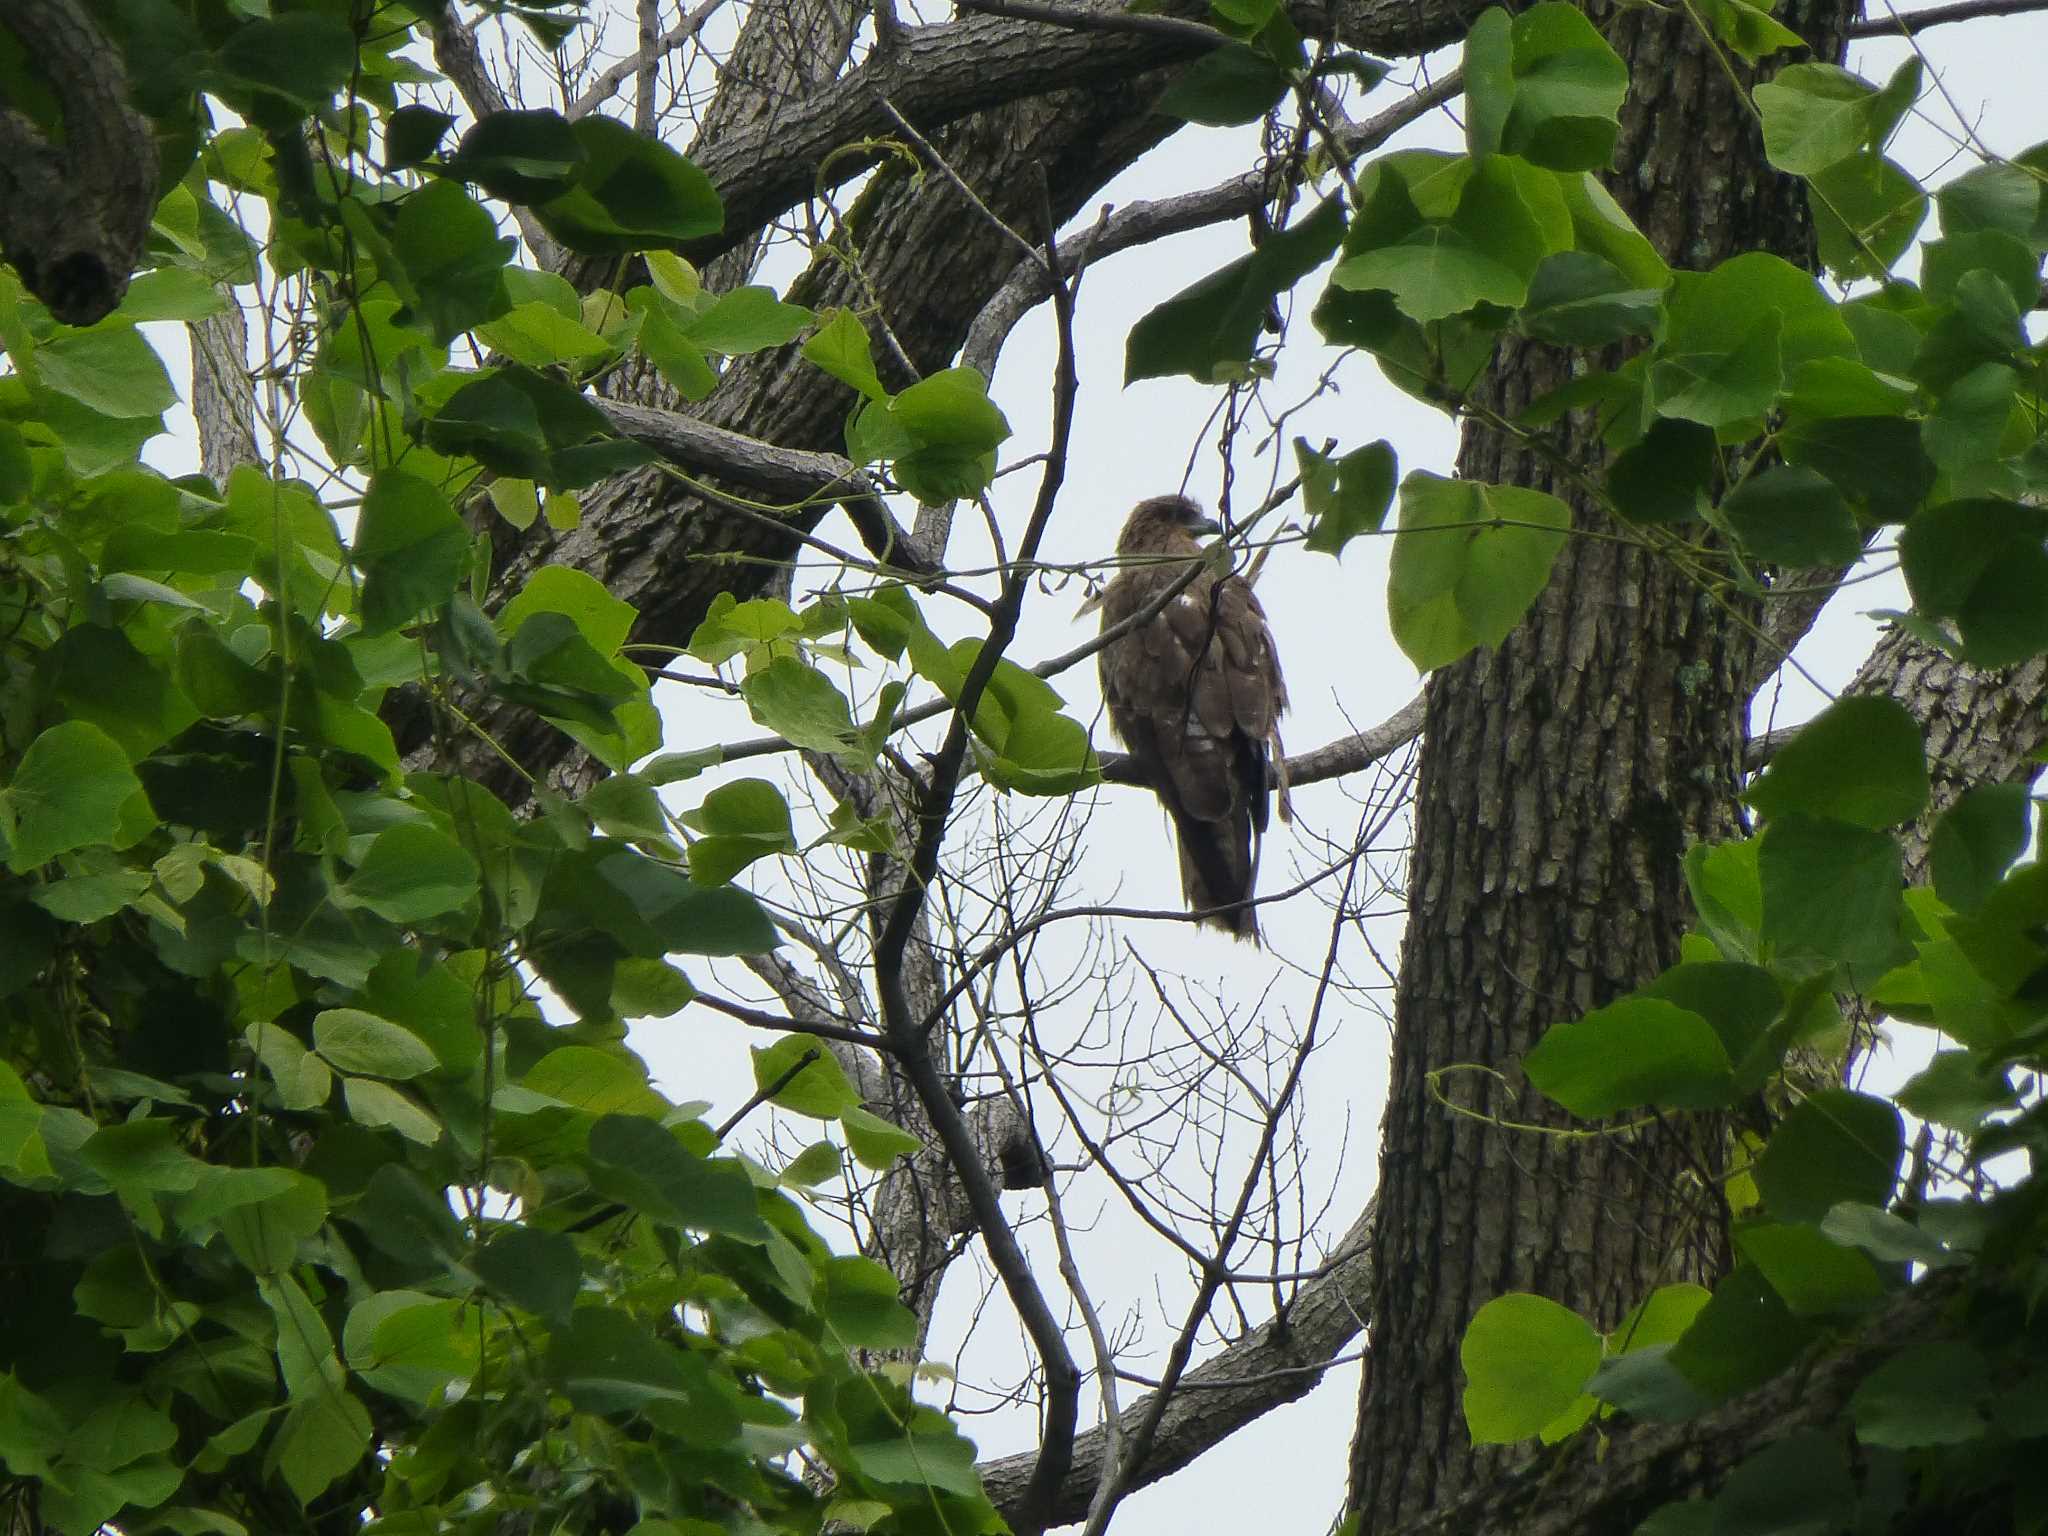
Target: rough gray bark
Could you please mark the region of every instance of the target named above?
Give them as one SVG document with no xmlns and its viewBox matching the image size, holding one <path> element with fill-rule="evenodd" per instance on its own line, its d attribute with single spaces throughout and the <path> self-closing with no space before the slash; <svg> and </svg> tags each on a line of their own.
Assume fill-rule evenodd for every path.
<svg viewBox="0 0 2048 1536">
<path fill-rule="evenodd" d="M 257 407 L 248 356 L 249 340 L 246 319 L 231 289 L 226 309 L 188 326 L 191 351 L 192 383 L 191 406 L 200 438 L 202 471 L 222 488 L 233 470 L 240 465 L 261 465 L 264 456 L 256 435 Z"/>
<path fill-rule="evenodd" d="M 1521 1079 L 1518 1061 L 1551 1023 L 1613 1000 L 1672 964 L 1688 911 L 1678 857 L 1688 842 L 1733 831 L 1754 644 L 1683 575 L 1631 542 L 1570 539 L 1544 595 L 1497 653 L 1477 653 L 1431 678 L 1419 778 L 1408 932 L 1397 994 L 1393 1077 L 1382 1141 L 1372 1341 L 1352 1459 L 1350 1505 L 1368 1531 L 1395 1531 L 1472 1481 L 1498 1475 L 1524 1453 L 1474 1450 L 1464 1433 L 1458 1343 L 1476 1308 L 1506 1290 L 1548 1294 L 1608 1325 L 1661 1281 L 1710 1274 L 1721 1261 L 1722 1221 L 1699 1154 L 1716 1140 L 1698 1127 L 1631 1138 L 1569 1138 L 1507 1131 L 1493 1120 L 1562 1127 L 1566 1118 Z M 1754 121 L 1688 19 L 1636 10 L 1595 14 L 1632 70 L 1612 192 L 1669 260 L 1694 269 L 1754 248 L 1806 260 L 1811 238 L 1799 191 L 1767 167 Z M 1459 463 L 1465 478 L 1546 489 L 1573 503 L 1576 526 L 1597 528 L 1600 514 L 1553 469 L 1554 460 L 1485 425 L 1468 424 Z M 1508 343 L 1480 392 L 1485 411 L 1506 420 L 1569 376 L 1562 356 L 1533 344 Z M 1824 57 L 1838 56 L 1850 6 L 1824 0 L 1788 15 Z M 1568 422 L 1557 444 L 1564 462 L 1590 471 L 1605 455 L 1585 423 Z"/>
<path fill-rule="evenodd" d="M 54 137 L 21 111 L 0 107 L 0 248 L 30 290 L 62 322 L 87 326 L 117 307 L 142 256 L 156 202 L 157 151 L 150 125 L 128 105 L 128 80 L 122 58 L 77 0 L 13 0 L 0 17 L 26 50 L 33 75 L 49 82 L 61 111 L 62 134 Z"/>
</svg>

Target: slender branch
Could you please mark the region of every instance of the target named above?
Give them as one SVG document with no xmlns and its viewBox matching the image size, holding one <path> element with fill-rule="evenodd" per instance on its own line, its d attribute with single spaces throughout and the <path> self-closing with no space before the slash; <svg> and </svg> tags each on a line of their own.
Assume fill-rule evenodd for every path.
<svg viewBox="0 0 2048 1536">
<path fill-rule="evenodd" d="M 1062 247 L 1070 263 L 1080 268 L 1134 247 L 1253 214 L 1280 192 L 1288 169 L 1283 161 L 1269 170 L 1249 172 L 1205 189 L 1169 198 L 1135 203 L 1103 218 L 1093 228 L 1069 237 Z M 1019 263 L 977 316 L 963 348 L 962 361 L 992 377 L 999 350 L 1015 325 L 1050 293 L 1039 251 L 1033 251 L 1030 259 Z M 1340 149 L 1353 156 L 1377 149 L 1401 129 L 1462 94 L 1462 70 L 1454 70 L 1393 107 L 1337 132 Z"/>
<path fill-rule="evenodd" d="M 754 1110 L 771 1099 L 785 1088 L 807 1067 L 822 1058 L 822 1051 L 817 1046 L 803 1050 L 795 1062 L 769 1082 L 764 1084 L 715 1129 L 715 1138 L 720 1143 Z"/>
<path fill-rule="evenodd" d="M 888 1049 L 888 1041 L 875 1033 L 849 1025 L 840 1025 L 818 1020 L 789 1017 L 758 1009 L 700 990 L 695 993 L 691 1001 L 754 1027 L 785 1033 L 799 1033 L 880 1050 Z"/>
<path fill-rule="evenodd" d="M 904 954 L 929 890 L 966 760 L 971 719 L 1005 649 L 1015 636 L 1035 557 L 1064 479 L 1076 396 L 1072 288 L 1060 280 L 1054 294 L 1058 338 L 1050 446 L 1035 506 L 985 640 L 963 684 L 948 735 L 934 759 L 917 814 L 918 836 L 902 885 L 876 940 L 874 962 L 890 1044 L 942 1141 L 977 1217 L 987 1254 L 1036 1349 L 1046 1386 L 1038 1459 L 1011 1524 L 1019 1536 L 1038 1536 L 1050 1522 L 1051 1503 L 1070 1466 L 1078 1413 L 1080 1371 L 1013 1230 L 1002 1216 L 992 1180 L 974 1160 L 976 1149 L 949 1097 L 932 1053 L 926 1024 L 913 1007 L 905 980 Z"/>
<path fill-rule="evenodd" d="M 573 120 L 585 116 L 615 94 L 626 79 L 643 73 L 651 76 L 660 59 L 689 42 L 727 0 L 702 0 L 699 4 L 666 32 L 651 40 L 644 39 L 634 53 L 605 68 L 566 110 L 565 116 Z"/>
<path fill-rule="evenodd" d="M 1985 18 L 2035 13 L 2048 10 L 2048 0 L 1958 0 L 1958 2 L 1909 13 L 1889 10 L 1886 16 L 1867 18 L 1849 25 L 1847 35 L 1851 41 L 1891 36 L 1913 36 L 1932 27 Z"/>
</svg>

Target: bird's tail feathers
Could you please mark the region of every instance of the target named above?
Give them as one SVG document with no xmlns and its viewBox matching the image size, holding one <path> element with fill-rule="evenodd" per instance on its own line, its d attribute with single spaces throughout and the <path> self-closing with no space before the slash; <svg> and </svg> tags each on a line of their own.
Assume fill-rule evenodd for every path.
<svg viewBox="0 0 2048 1536">
<path fill-rule="evenodd" d="M 1175 824 L 1184 896 L 1191 910 L 1208 912 L 1203 921 L 1259 946 L 1260 936 L 1256 910 L 1251 903 L 1256 884 L 1257 850 L 1249 814 L 1242 811 L 1224 820 L 1206 821 L 1176 810 L 1171 813 Z"/>
</svg>

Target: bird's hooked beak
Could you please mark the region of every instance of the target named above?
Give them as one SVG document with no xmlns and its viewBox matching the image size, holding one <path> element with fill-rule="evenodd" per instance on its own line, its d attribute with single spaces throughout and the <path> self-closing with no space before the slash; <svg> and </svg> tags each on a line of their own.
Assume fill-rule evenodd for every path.
<svg viewBox="0 0 2048 1536">
<path fill-rule="evenodd" d="M 1197 536 L 1221 536 L 1225 530 L 1216 519 L 1204 516 L 1185 525 L 1190 533 Z"/>
</svg>

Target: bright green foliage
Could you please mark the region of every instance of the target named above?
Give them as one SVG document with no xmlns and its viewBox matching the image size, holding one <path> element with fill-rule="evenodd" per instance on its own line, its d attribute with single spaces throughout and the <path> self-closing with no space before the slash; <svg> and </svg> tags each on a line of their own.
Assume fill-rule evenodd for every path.
<svg viewBox="0 0 2048 1536">
<path fill-rule="evenodd" d="M 1418 470 L 1401 485 L 1400 536 L 1394 548 L 1388 599 L 1389 617 L 1397 641 L 1419 669 L 1426 671 L 1455 659 L 1479 643 L 1497 647 L 1545 585 L 1570 523 L 1569 509 L 1557 498 L 1530 489 L 1448 480 Z"/>
<path fill-rule="evenodd" d="M 501 112 L 450 143 L 447 116 L 398 101 L 409 12 L 362 33 L 340 5 L 113 7 L 125 46 L 155 48 L 167 185 L 151 259 L 123 311 L 87 328 L 61 326 L 0 271 L 0 631 L 0 1227 L 0 1463 L 57 1531 L 476 1530 L 515 1510 L 536 1528 L 819 1530 L 828 1499 L 798 1477 L 788 1453 L 803 1446 L 874 1530 L 992 1531 L 967 1440 L 852 1352 L 912 1346 L 916 1326 L 881 1266 L 832 1254 L 772 1175 L 721 1150 L 713 1128 L 657 1091 L 623 1037 L 627 1015 L 674 1013 L 694 995 L 669 955 L 757 953 L 779 942 L 766 911 L 731 879 L 752 860 L 796 851 L 787 804 L 761 780 L 724 784 L 673 820 L 654 792 L 706 760 L 685 750 L 626 773 L 661 742 L 644 670 L 623 654 L 637 615 L 584 574 L 550 566 L 494 613 L 480 609 L 489 546 L 465 515 L 574 518 L 574 491 L 649 456 L 617 435 L 579 381 L 637 347 L 672 377 L 708 380 L 711 358 L 793 343 L 816 318 L 762 288 L 710 295 L 671 247 L 720 224 L 710 183 L 676 153 L 604 117 Z M 242 466 L 225 483 L 161 477 L 137 459 L 175 394 L 135 320 L 208 314 L 219 282 L 252 280 L 256 249 L 223 211 L 227 190 L 265 203 L 271 273 L 305 287 L 314 324 L 298 386 L 309 424 L 343 473 L 320 488 Z M 575 804 L 548 794 L 524 821 L 481 782 L 408 763 L 380 710 L 395 687 L 439 705 L 453 688 L 542 716 L 619 771 Z M 742 664 L 749 707 L 792 740 L 871 761 L 879 745 L 817 663 L 851 621 L 837 600 L 805 610 L 728 604 L 699 636 L 705 655 Z M 886 396 L 906 478 L 984 480 L 1007 429 L 978 378 L 959 373 Z M 1092 773 L 1084 730 L 1015 678 L 988 699 L 995 758 L 1035 787 Z M 523 203 L 576 251 L 648 254 L 649 285 L 584 300 L 560 278 L 515 267 L 504 212 L 483 198 Z M 839 1125 L 855 1157 L 881 1168 L 917 1143 L 857 1104 L 831 1055 L 794 1036 L 769 1054 L 815 1056 L 780 1096 Z M 865 336 L 841 313 L 816 339 L 818 360 L 865 383 Z M 311 115 L 376 131 L 324 136 L 350 175 L 317 171 L 305 150 Z M 215 134 L 193 113 L 201 89 L 251 125 Z M 801 1158 L 792 1187 L 831 1176 L 838 1151 Z M 530 977 L 552 985 L 575 1021 L 544 1019 Z M 877 847 L 878 829 L 853 821 L 827 836 Z M 908 628 L 916 609 L 873 597 Z"/>
</svg>

